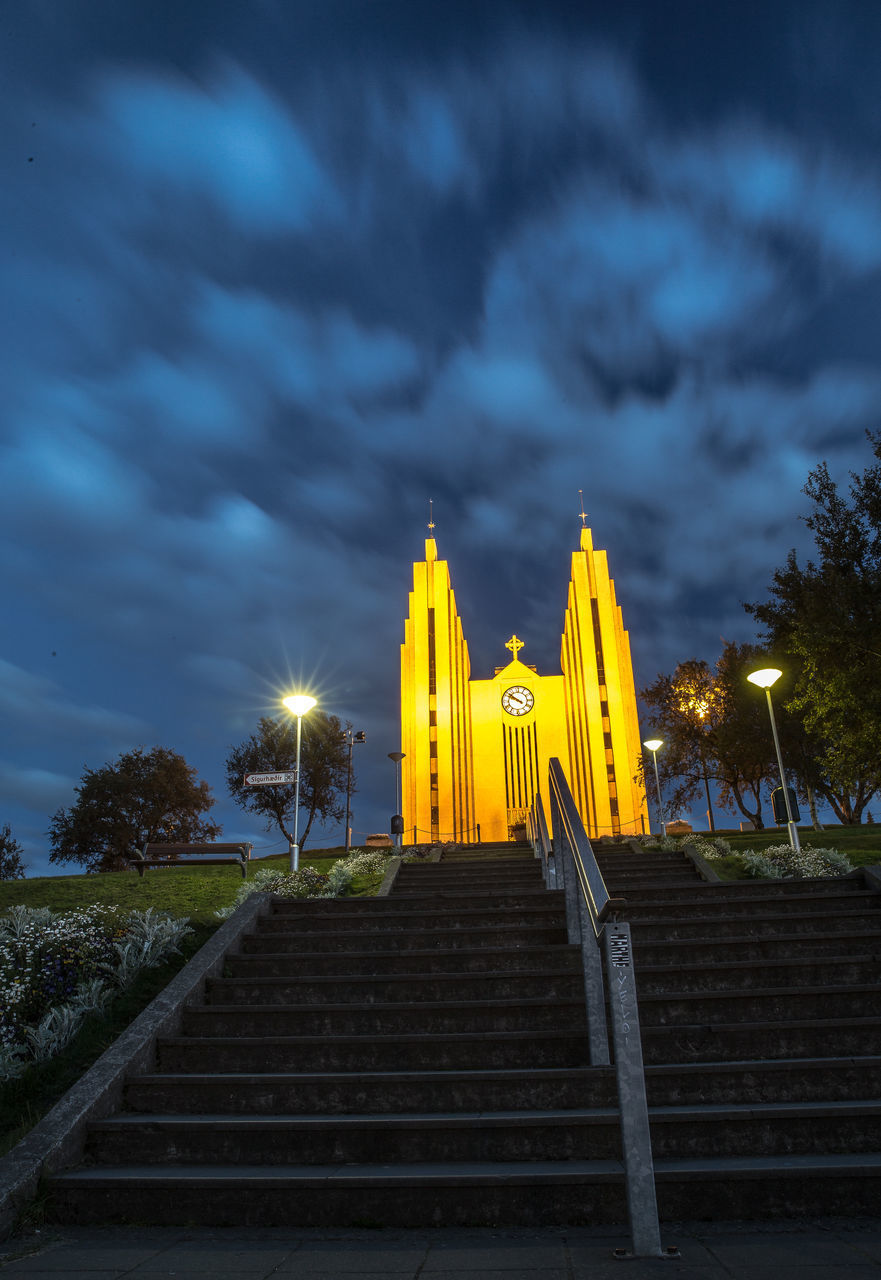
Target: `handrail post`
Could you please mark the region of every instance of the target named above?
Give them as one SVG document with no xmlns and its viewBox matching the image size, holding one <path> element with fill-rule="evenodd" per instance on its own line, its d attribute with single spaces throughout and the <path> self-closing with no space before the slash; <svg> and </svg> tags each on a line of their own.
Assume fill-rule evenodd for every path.
<svg viewBox="0 0 881 1280">
<path fill-rule="evenodd" d="M 555 757 L 549 764 L 549 783 L 555 862 L 564 885 L 567 916 L 567 934 L 571 942 L 580 941 L 584 976 L 591 1066 L 609 1063 L 605 995 L 609 994 L 627 1201 L 633 1257 L 662 1257 L 653 1164 L 632 947 L 629 924 L 618 918 L 627 901 L 610 897 L 560 763 Z"/>
<path fill-rule="evenodd" d="M 631 937 L 628 922 L 616 921 L 605 924 L 603 936 L 610 995 L 610 1002 L 627 1200 L 633 1256 L 662 1256 L 642 1050 L 641 1044 Z"/>
</svg>

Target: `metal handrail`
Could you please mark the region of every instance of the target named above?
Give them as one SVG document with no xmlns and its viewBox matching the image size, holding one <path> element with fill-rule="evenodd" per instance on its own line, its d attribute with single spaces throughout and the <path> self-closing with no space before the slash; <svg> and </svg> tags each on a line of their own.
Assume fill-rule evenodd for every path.
<svg viewBox="0 0 881 1280">
<path fill-rule="evenodd" d="M 535 853 L 541 862 L 544 881 L 548 888 L 556 888 L 556 873 L 555 862 L 541 795 L 537 793 L 534 804 L 529 811 L 527 819 L 527 835 Z"/>
<path fill-rule="evenodd" d="M 610 897 L 559 760 L 553 757 L 549 765 L 549 782 L 553 862 L 565 893 L 567 926 L 570 943 L 580 942 L 584 977 L 591 1065 L 609 1064 L 606 999 L 610 1010 L 625 1172 L 625 1181 L 633 1256 L 664 1257 L 661 1249 L 632 949 L 629 924 L 621 918 L 627 899 Z M 544 819 L 541 797 L 537 794 L 528 824 L 536 853 L 546 859 L 541 847 L 541 825 Z"/>
<path fill-rule="evenodd" d="M 612 899 L 609 895 L 559 760 L 553 757 L 549 763 L 549 782 L 555 808 L 558 813 L 561 830 L 565 841 L 572 854 L 576 873 L 589 914 L 595 936 L 599 937 L 604 923 L 610 914 L 617 914 L 624 908 L 626 899 Z"/>
</svg>

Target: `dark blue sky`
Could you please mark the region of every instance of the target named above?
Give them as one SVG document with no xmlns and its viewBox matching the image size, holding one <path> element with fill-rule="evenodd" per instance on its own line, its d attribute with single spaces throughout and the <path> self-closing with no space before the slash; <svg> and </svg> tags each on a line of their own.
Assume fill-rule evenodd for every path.
<svg viewBox="0 0 881 1280">
<path fill-rule="evenodd" d="M 179 749 L 215 789 L 226 835 L 278 847 L 225 799 L 223 758 L 293 682 L 307 682 L 326 708 L 368 732 L 357 756 L 356 832 L 384 829 L 395 791 L 388 751 L 397 748 L 398 653 L 410 574 L 433 497 L 440 554 L 449 559 L 477 677 L 505 660 L 504 640 L 516 629 L 541 671 L 557 670 L 570 550 L 577 546 L 580 487 L 598 545 L 606 548 L 631 637 L 638 687 L 690 656 L 716 660 L 722 639 L 753 638 L 741 601 L 760 598 L 790 546 L 805 547 L 803 481 L 822 457 L 839 480 L 868 460 L 864 430 L 879 427 L 881 286 L 881 8 L 860 2 L 570 4 L 267 0 L 156 3 L 134 0 L 16 0 L 0 7 L 2 278 L 0 816 L 22 841 L 32 875 L 47 869 L 46 827 L 83 772 L 138 744 Z"/>
</svg>

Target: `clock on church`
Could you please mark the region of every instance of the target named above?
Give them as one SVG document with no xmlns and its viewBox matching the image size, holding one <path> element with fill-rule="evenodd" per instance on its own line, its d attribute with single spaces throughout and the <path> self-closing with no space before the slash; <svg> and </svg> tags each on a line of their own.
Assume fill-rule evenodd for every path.
<svg viewBox="0 0 881 1280">
<path fill-rule="evenodd" d="M 508 688 L 503 692 L 501 700 L 503 708 L 510 716 L 521 716 L 526 714 L 534 707 L 534 696 L 529 689 L 521 685 L 515 685 Z"/>
</svg>

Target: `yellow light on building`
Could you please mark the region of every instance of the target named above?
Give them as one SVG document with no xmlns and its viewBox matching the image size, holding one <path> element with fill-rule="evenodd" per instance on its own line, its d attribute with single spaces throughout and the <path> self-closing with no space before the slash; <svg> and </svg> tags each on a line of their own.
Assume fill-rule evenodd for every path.
<svg viewBox="0 0 881 1280">
<path fill-rule="evenodd" d="M 504 643 L 512 657 L 488 679 L 474 679 L 447 563 L 438 559 L 434 535 L 426 539 L 424 561 L 415 561 L 401 659 L 402 812 L 407 836 L 418 841 L 503 841 L 517 837 L 536 792 L 548 803 L 547 772 L 550 757 L 560 757 L 589 836 L 643 832 L 647 813 L 644 790 L 635 782 L 640 751 L 636 703 L 629 644 L 603 551 L 594 550 L 590 530 L 584 527 L 579 549 L 572 554 L 571 574 L 561 647 L 561 674 L 542 675 L 519 658 L 525 642 L 515 634 Z"/>
</svg>

